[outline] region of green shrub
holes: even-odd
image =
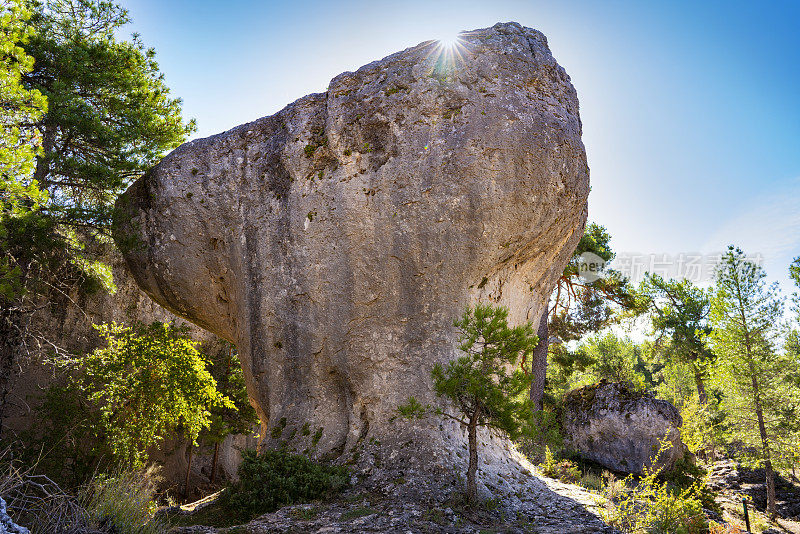
[[[165,526],[153,517],[156,510],[155,496],[158,483],[161,478],[157,476],[156,469],[152,467],[144,470],[130,470],[120,471],[113,475],[96,475],[82,491],[81,500],[93,524],[104,527],[110,532],[121,534],[159,534],[166,530]]]
[[[621,494],[616,506],[602,513],[604,519],[608,524],[626,532],[640,534],[705,534],[708,530],[708,524],[700,501],[694,488],[678,491],[671,491],[667,484],[645,477],[630,494]]]
[[[603,482],[600,476],[592,473],[586,473],[581,477],[579,481],[579,485],[591,491],[601,491],[603,488]]]
[[[616,500],[616,506],[610,503],[608,509],[602,513],[603,519],[610,525],[628,533],[639,534],[706,534],[708,530],[708,522],[700,499],[701,489],[699,484],[693,484],[684,489],[677,489],[662,481],[658,481],[659,470],[655,468],[645,468],[644,474],[634,487],[630,475],[628,479],[633,489],[628,493],[621,493]],[[671,443],[665,440],[651,464],[656,466],[658,457],[670,447]]]
[[[603,494],[610,502],[614,503],[618,501],[625,492],[626,486],[625,481],[619,479],[612,473],[608,471],[604,471],[602,475],[603,486],[602,489]]]
[[[247,521],[261,514],[272,512],[285,505],[311,501],[324,497],[346,486],[348,481],[348,473],[345,467],[318,464],[303,456],[291,454],[284,451],[266,451],[260,454],[250,450],[243,453],[243,460],[238,470],[239,481],[231,485],[226,492],[224,499],[233,512],[243,520]]]
[[[216,382],[207,368],[208,361],[198,348],[198,343],[190,339],[185,328],[157,322],[148,325],[138,323],[131,327],[113,323],[93,326],[108,345],[92,352],[81,359],[77,384],[86,396],[86,400],[97,407],[100,415],[96,432],[102,432],[115,461],[137,468],[144,467],[149,448],[162,442],[180,427],[194,445],[200,432],[212,424],[210,408],[235,408],[232,402],[217,390]]]
[[[719,504],[716,502],[717,496],[716,492],[707,485],[708,474],[707,470],[693,463],[687,459],[683,458],[675,463],[671,471],[662,474],[658,477],[671,487],[683,490],[693,487],[697,497],[701,502],[705,509],[709,509],[721,514],[722,510]]]
[[[579,468],[571,460],[557,460],[552,453],[549,447],[545,447],[545,460],[539,467],[544,475],[549,477],[558,479],[564,482],[575,484],[580,480],[582,476]]]
[[[533,463],[539,463],[543,461],[546,447],[557,451],[563,448],[564,440],[561,427],[558,419],[557,410],[561,408],[558,405],[554,411],[537,411],[532,413],[528,432],[521,439],[519,443],[519,448],[527,457]]]

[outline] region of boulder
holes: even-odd
[[[7,505],[5,500],[0,496],[0,534],[31,534],[28,528],[17,525],[9,515],[7,512]]]
[[[481,301],[508,306],[512,323],[535,321],[584,229],[589,181],[576,93],[566,73],[554,60],[543,34],[512,22],[461,34],[459,45],[451,50],[431,40],[334,78],[325,93],[304,96],[279,112],[209,138],[190,141],[169,154],[120,198],[117,240],[138,283],[160,305],[238,345],[251,398],[261,418],[266,446],[282,446],[317,457],[337,457],[365,443],[380,443],[386,450],[454,454],[453,439],[464,440],[459,427],[442,422],[444,433],[396,420],[396,408],[412,395],[424,402],[436,402],[429,373],[433,365],[456,357],[456,334],[452,322],[469,305]]]
[[[641,474],[644,468],[653,465],[651,460],[658,456],[657,466],[668,472],[680,458],[690,454],[680,438],[681,417],[677,408],[667,401],[654,398],[651,394],[635,391],[621,383],[602,382],[573,390],[566,395],[562,421],[568,448],[582,457],[619,472]],[[658,454],[663,440],[669,441],[670,447]]]

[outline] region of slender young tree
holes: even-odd
[[[725,393],[721,407],[730,415],[735,437],[758,450],[755,460],[764,467],[769,517],[776,516],[774,468],[777,424],[785,397],[786,377],[788,362],[776,349],[778,326],[782,317],[783,305],[776,285],[767,286],[764,269],[748,260],[742,250],[731,246],[723,257],[716,273],[716,283],[711,304],[710,316],[714,351],[718,355],[717,378]]]
[[[695,286],[688,280],[667,280],[656,274],[648,273],[639,288],[640,312],[649,312],[653,331],[657,336],[656,344],[660,344],[664,336],[670,336],[669,355],[691,365],[700,403],[705,405],[708,401],[705,384],[709,366],[713,361],[713,354],[707,344],[708,336],[711,330],[708,320],[710,305],[709,295],[702,289]]]
[[[217,384],[217,389],[224,395],[231,400],[233,406],[217,406],[211,409],[211,422],[209,428],[201,432],[199,441],[214,445],[214,450],[211,467],[210,480],[211,485],[215,484],[220,445],[228,435],[251,433],[253,428],[258,422],[258,418],[254,408],[250,405],[240,360],[233,344],[228,344],[227,349],[218,353],[216,357],[211,359],[210,372]]]
[[[530,386],[530,375],[518,368],[520,358],[530,355],[537,342],[532,326],[528,323],[512,328],[507,325],[508,309],[479,304],[473,309],[467,310],[461,318],[454,323],[459,333],[459,348],[464,355],[443,365],[436,364],[431,373],[437,395],[449,399],[458,412],[456,416],[442,410],[435,410],[436,414],[452,418],[467,428],[468,436],[469,460],[467,475],[467,495],[469,503],[475,503],[477,499],[477,486],[476,477],[478,466],[477,428],[482,425],[505,431],[512,439],[524,432],[532,414],[529,399],[521,398]],[[398,408],[401,415],[410,418],[423,416],[430,412],[430,406],[423,407],[413,396],[407,404]]]

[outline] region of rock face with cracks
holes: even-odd
[[[677,461],[690,454],[685,444],[681,441],[680,428],[682,421],[679,411],[668,401],[655,399],[652,395],[633,391],[621,383],[602,382],[574,390],[568,393],[565,399],[562,419],[567,445],[582,457],[619,472],[642,474],[644,467],[652,466],[652,459],[657,459],[657,467],[669,472]],[[669,442],[669,447],[659,454],[663,440]]]
[[[508,306],[512,323],[535,320],[582,233],[587,212],[588,174],[576,93],[564,69],[556,63],[541,32],[510,23],[461,34],[460,44],[450,50],[432,40],[333,78],[327,92],[303,97],[274,115],[180,146],[121,196],[118,241],[137,283],[159,304],[238,345],[252,402],[260,414],[267,446],[285,445],[316,457],[337,457],[369,441],[391,451],[456,459],[463,430],[437,421],[409,424],[394,419],[396,407],[413,395],[424,402],[435,402],[430,376],[431,366],[457,356],[453,319],[478,300]]]

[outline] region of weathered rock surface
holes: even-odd
[[[568,447],[586,459],[594,461],[615,471],[640,474],[645,466],[651,466],[651,460],[659,451],[661,442],[666,439],[673,445],[658,456],[658,465],[668,472],[688,451],[680,436],[681,417],[677,408],[667,401],[656,399],[651,394],[635,392],[622,384],[603,381],[599,383],[574,390],[566,395],[562,422]]]
[[[371,457],[373,466],[354,472],[354,479],[360,482],[345,493],[330,500],[285,507],[273,513],[265,514],[244,525],[227,529],[202,526],[174,528],[169,534],[196,534],[339,533],[405,534],[409,532],[435,534],[444,533],[459,534],[488,532],[554,534],[615,534],[616,530],[604,524],[596,515],[605,504],[603,498],[580,487],[537,476],[535,469],[513,449],[505,448],[503,466],[492,458],[481,466],[489,476],[483,479],[494,495],[494,500],[475,509],[468,507],[464,501],[463,482],[451,471],[433,480],[421,476],[415,467],[388,462],[378,463],[374,454],[382,454],[381,448],[370,444],[361,453]]]
[[[730,459],[724,459],[713,463],[709,472],[709,479],[708,484],[710,488],[720,493],[718,500],[734,509],[739,509],[741,505],[741,497],[747,496],[752,505],[761,512],[766,513],[767,501],[765,482],[765,474],[763,468],[747,468]],[[791,478],[776,475],[775,479],[776,493],[776,509],[779,516],[800,522],[800,484],[792,482]]]
[[[125,255],[138,284],[159,304],[238,345],[251,396],[272,447],[285,440],[291,449],[317,456],[339,456],[372,439],[403,455],[429,455],[429,464],[453,465],[463,433],[453,425],[412,425],[392,420],[397,406],[412,396],[433,403],[430,367],[456,355],[453,321],[470,302],[489,301],[510,307],[511,322],[534,321],[581,234],[585,223],[588,175],[576,94],[565,71],[555,62],[541,33],[511,22],[463,34],[456,54],[431,40],[332,79],[327,93],[307,95],[274,115],[179,147],[129,189],[119,202],[123,213],[119,242],[135,243]]]
[[[6,501],[0,496],[0,534],[31,534],[28,528],[17,525],[8,514]]]

